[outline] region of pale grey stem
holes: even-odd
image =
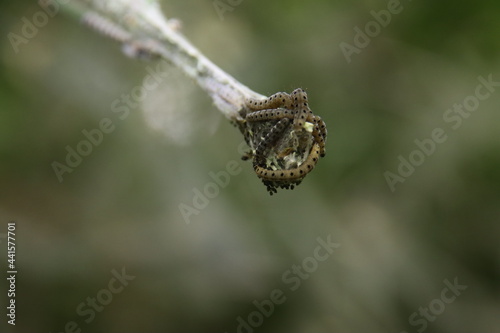
[[[194,79],[202,89],[206,91],[212,99],[216,107],[229,119],[235,121],[241,121],[245,113],[245,99],[260,99],[266,97],[253,91],[238,81],[209,60],[169,23],[163,14],[158,3],[152,0],[73,0],[69,4],[73,13],[77,11],[81,17],[89,19],[89,13],[98,15],[109,21],[114,27],[104,27],[99,23],[89,24],[106,35],[126,43],[131,43],[147,49],[151,53],[157,54],[182,70],[190,77]]]

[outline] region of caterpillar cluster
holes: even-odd
[[[258,100],[252,99],[247,101],[247,106],[250,111],[269,111],[272,113],[275,109],[277,114],[285,114],[292,113],[294,120],[294,124],[297,129],[302,128],[305,122],[313,119],[313,114],[308,105],[306,93],[302,88],[295,89],[291,94],[289,94],[282,92],[274,94],[268,98],[263,100]],[[261,116],[260,114],[253,116]]]
[[[267,109],[259,111],[255,111],[250,113],[246,116],[246,122],[256,122],[276,120],[283,119],[294,119],[294,121],[297,119],[295,114],[289,110],[281,108],[276,109]],[[327,154],[325,149],[327,133],[326,125],[322,119],[318,116],[312,115],[312,119],[314,126],[312,133],[312,135],[320,147],[320,156],[323,157]],[[301,126],[303,128],[303,122]]]
[[[277,192],[277,188],[292,189],[301,182],[306,175],[313,170],[320,157],[324,157],[327,133],[326,125],[321,117],[314,115],[309,107],[306,92],[299,88],[289,94],[282,92],[274,94],[268,98],[261,100],[250,99],[246,101],[246,113],[244,126],[240,127],[247,142],[254,149],[250,155],[246,155],[245,158],[253,158],[254,171],[266,186],[268,191],[271,195]]]

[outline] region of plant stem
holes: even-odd
[[[105,35],[126,44],[130,44],[141,51],[145,51],[163,58],[182,70],[187,75],[195,80],[198,84],[212,99],[215,105],[229,120],[241,122],[244,116],[246,99],[261,99],[266,97],[253,91],[235,79],[212,62],[206,57],[172,26],[163,14],[158,3],[152,0],[74,0],[65,6],[66,10],[79,17],[92,27],[100,31]]]

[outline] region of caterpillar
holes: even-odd
[[[294,122],[295,128],[299,129],[303,127],[305,121],[312,120],[313,114],[308,105],[307,100],[307,95],[304,90],[299,88],[292,92],[293,99],[295,104],[294,105],[295,115]]]
[[[254,165],[254,170],[261,179],[269,181],[295,181],[300,180],[306,176],[315,166],[318,160],[320,153],[320,148],[319,144],[315,143],[311,149],[310,153],[306,160],[298,167],[293,169],[285,170],[270,170],[265,168],[258,165]]]
[[[315,126],[313,131],[312,134],[315,140],[319,145],[320,147],[320,156],[323,157],[326,155],[325,147],[326,145],[326,140],[327,134],[326,125],[322,119],[318,116],[314,116],[314,118]]]
[[[272,145],[274,145],[281,135],[285,130],[290,123],[290,120],[286,118],[283,118],[276,123],[271,129],[266,136],[258,145],[256,149],[255,154],[254,165],[261,165],[265,164],[265,156],[270,149]]]
[[[248,114],[247,113],[246,119],[248,122],[257,121],[263,121],[279,119],[286,118],[290,119],[294,119],[294,114],[289,110],[281,108],[276,108],[278,109],[268,109],[257,111],[252,112]]]
[[[268,98],[263,100],[249,99],[245,102],[247,106],[251,111],[264,112],[264,113],[255,114],[255,112],[247,113],[247,120],[258,120],[257,116],[262,118],[267,111],[278,110],[284,114],[291,113],[294,117],[294,124],[297,129],[302,127],[305,121],[312,120],[313,114],[308,105],[307,98],[307,94],[302,88],[295,89],[291,94],[289,94],[282,92],[274,94]]]
[[[282,92],[274,94],[268,98],[263,100],[252,99],[248,99],[246,102],[247,107],[251,110],[275,109],[283,106],[288,109],[292,109],[292,100],[289,94]]]

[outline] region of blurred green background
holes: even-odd
[[[500,82],[500,2],[484,0],[461,3],[454,1],[402,1],[402,10],[347,62],[339,44],[354,44],[355,27],[362,29],[375,17],[369,12],[386,10],[390,1],[243,1],[220,19],[212,1],[164,0],[162,4],[167,16],[182,19],[184,34],[210,59],[250,88],[266,95],[301,87],[307,90],[313,111],[325,120],[329,131],[326,156],[298,188],[269,196],[249,163],[240,160],[241,134],[223,118],[204,92],[175,68],[168,69],[168,78],[122,121],[111,109],[112,102],[141,84],[152,63],[126,58],[118,45],[63,14],[56,15],[15,53],[7,35],[21,32],[24,17],[30,19],[41,9],[36,2],[22,1],[0,4],[0,200],[0,237],[7,233],[7,221],[17,221],[17,326],[6,324],[6,279],[0,289],[1,332],[64,332],[67,322],[76,322],[68,331],[103,332],[500,332],[500,130],[500,90],[494,91],[455,129],[443,119],[446,111],[475,93],[479,76]],[[60,183],[52,167],[53,162],[65,163],[67,145],[74,148],[85,138],[81,131],[98,128],[102,118],[110,118],[116,127]],[[399,155],[406,159],[418,148],[414,141],[428,139],[435,128],[442,128],[447,138],[392,192],[384,173],[398,173]],[[242,170],[186,224],[178,205],[193,205],[194,188],[202,191],[212,180],[208,173],[224,171],[230,161],[236,161]],[[319,238],[340,244],[324,261],[312,261]],[[107,291],[115,273],[123,270],[135,279],[114,295]],[[254,304],[266,304],[276,288],[287,298],[267,315]],[[91,297],[105,303],[92,319],[77,308]],[[1,268],[6,271],[6,239],[0,238]],[[446,290],[455,281],[468,287],[456,293]],[[288,271],[304,264],[310,273],[299,275]],[[297,279],[301,286],[287,282],[286,276]]]

